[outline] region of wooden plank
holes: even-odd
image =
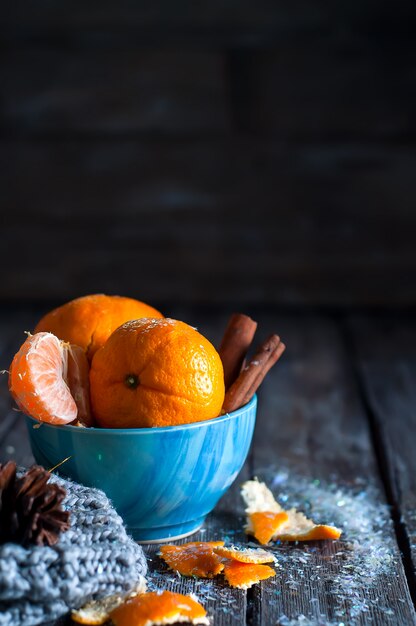
[[[356,40],[339,43],[319,39],[311,42],[280,42],[272,48],[240,49],[225,53],[221,51],[160,46],[153,48],[112,47],[79,49],[58,46],[52,50],[34,46],[4,49],[0,66],[0,78],[3,89],[2,109],[2,133],[10,137],[47,134],[108,135],[129,135],[139,133],[222,133],[230,130],[236,118],[239,128],[292,140],[354,139],[409,138],[415,131],[412,112],[416,103],[412,83],[414,59],[407,41],[393,42],[383,48],[383,54],[375,54],[373,45]]]
[[[254,611],[253,624],[301,624],[303,619],[308,623],[334,623],[363,624],[374,623],[415,624],[416,619],[392,525],[380,482],[365,413],[358,396],[355,382],[342,337],[336,324],[327,319],[300,316],[296,319],[269,317],[259,320],[259,327],[266,333],[278,330],[288,347],[287,352],[265,382],[260,394],[260,405],[253,455],[253,472],[273,485],[275,493],[287,499],[286,506],[292,506],[296,497],[301,509],[336,515],[344,527],[344,538],[338,542],[317,542],[308,546],[281,545],[275,549],[282,565],[281,576],[254,591]],[[364,514],[375,518],[358,521]],[[352,541],[351,550],[343,543]],[[321,517],[320,522],[332,522]]]
[[[240,111],[239,119],[241,127],[252,132],[260,132],[269,137],[271,132],[280,138],[288,140],[337,140],[342,139],[363,141],[367,138],[409,138],[416,130],[412,114],[416,104],[413,83],[414,54],[409,41],[390,40],[375,51],[373,42],[348,38],[334,41],[318,39],[310,41],[279,42],[272,48],[236,51],[233,66],[240,82],[235,102]]]
[[[348,321],[349,334],[354,344],[356,355],[356,364],[362,383],[362,389],[368,402],[368,409],[372,420],[373,434],[379,453],[379,461],[382,467],[399,531],[402,535],[402,550],[409,559],[409,573],[412,577],[412,583],[415,591],[416,551],[416,462],[414,449],[416,426],[416,395],[414,382],[416,374],[416,327],[413,315],[384,316],[377,317],[352,316]]]
[[[415,282],[411,279],[416,269],[414,194],[413,176],[416,160],[411,148],[352,145],[300,146],[289,150],[281,144],[238,137],[225,140],[119,141],[73,142],[69,141],[3,142],[0,147],[2,203],[8,218],[2,229],[5,277],[0,288],[0,299],[66,299],[89,291],[123,292],[156,302],[176,302],[178,292],[185,303],[233,304],[237,302],[342,306],[386,304],[386,281],[390,284],[388,303],[395,306],[416,304]]]
[[[391,1],[379,6],[375,14],[372,2],[353,2],[341,7],[327,1],[315,6],[306,1],[272,3],[267,0],[261,0],[254,5],[248,0],[215,1],[201,7],[198,3],[184,2],[173,5],[166,0],[136,3],[129,0],[123,0],[115,5],[107,0],[102,2],[92,1],[87,5],[79,0],[61,4],[59,9],[44,0],[38,2],[12,3],[3,11],[2,26],[6,40],[18,36],[28,39],[38,36],[44,41],[45,35],[58,42],[69,32],[80,40],[86,34],[120,33],[125,37],[130,33],[138,41],[160,41],[161,37],[170,41],[190,41],[197,44],[216,36],[218,41],[252,45],[287,35],[317,33],[323,36],[342,31],[344,37],[351,32],[356,36],[382,33],[406,35],[405,23],[411,34],[415,16],[410,3],[398,6]]]
[[[1,112],[3,132],[9,135],[33,133],[75,133],[84,135],[101,133],[130,135],[142,131],[155,133],[224,132],[229,126],[223,56],[220,52],[199,50],[187,51],[174,48],[144,49],[101,49],[83,50],[55,49],[52,54],[50,50],[35,48],[5,49],[0,63],[0,76],[3,92]]]
[[[293,5],[287,2],[276,6],[265,0],[258,2],[255,7],[248,1],[229,0],[225,3],[219,2],[212,2],[203,7],[190,1],[174,7],[166,1],[135,3],[128,0],[123,0],[116,7],[109,2],[91,2],[88,6],[78,1],[67,5],[63,4],[60,12],[46,2],[30,3],[24,8],[18,4],[10,5],[2,20],[2,26],[6,40],[11,37],[30,38],[41,33],[43,38],[52,35],[58,42],[68,31],[79,39],[86,33],[123,33],[124,38],[133,32],[137,41],[190,41],[198,44],[214,36],[219,41],[252,42],[258,39],[263,40],[265,35],[290,29],[295,32],[321,28],[328,22],[328,16],[325,10],[319,11],[304,0],[299,0]]]
[[[307,223],[306,200],[317,218],[328,216],[329,224],[321,223],[321,228],[333,228],[339,218],[330,215],[336,210],[344,219],[347,211],[352,221],[363,218],[362,231],[372,226],[376,231],[380,228],[375,218],[391,220],[393,196],[397,218],[414,223],[412,174],[416,159],[412,148],[404,145],[338,144],[298,144],[290,149],[278,142],[238,135],[220,139],[183,138],[79,141],[3,141],[0,146],[1,179],[4,205],[9,212],[8,221],[19,224],[22,214],[39,219],[46,216],[52,221],[67,219],[69,215],[91,226],[96,221],[114,218],[114,210],[124,217],[147,217],[151,211],[162,210],[164,218],[176,211],[185,215],[195,211],[212,216],[216,207],[227,212],[223,221],[229,226],[235,219],[237,209],[256,209],[263,216],[272,216],[277,212],[286,213],[290,225],[297,224],[301,232],[312,225]],[[116,225],[126,234],[131,226],[119,220]],[[321,201],[316,208],[311,199]],[[290,213],[297,210],[298,214],[290,219]],[[233,226],[244,228],[240,221]],[[398,235],[392,231],[393,243]]]

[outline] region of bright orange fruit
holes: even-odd
[[[54,424],[66,424],[75,420],[78,412],[76,403],[65,380],[67,375],[68,359],[68,347],[52,334],[42,332],[28,337],[14,357],[9,372],[9,390],[18,405],[23,411],[37,420]]]
[[[75,299],[47,313],[37,324],[34,332],[50,332],[54,334],[60,339],[82,347],[90,360],[98,349],[103,345],[114,330],[127,321],[144,317],[162,318],[162,314],[152,307],[140,301],[130,298],[118,296],[110,296],[102,294],[94,294]]]
[[[212,344],[193,328],[183,322],[171,319],[155,319],[145,318],[125,323],[111,335],[104,346],[96,352],[92,361],[90,375],[91,399],[93,413],[99,425],[108,428],[157,427],[196,422],[217,417],[220,413],[224,398],[224,379],[221,359]]]
[[[162,593],[150,592],[139,595],[129,600],[120,606],[113,610],[110,614],[111,621],[116,626],[150,626],[164,624],[172,624],[178,622],[185,622],[195,624],[209,624],[205,609],[193,597],[167,591],[163,591]]]
[[[224,545],[223,541],[216,542],[191,542],[180,545],[166,545],[162,546],[159,553],[161,557],[167,564],[172,569],[185,576],[194,576],[204,578],[211,578],[217,575],[225,568],[222,559],[214,553],[213,549]]]
[[[243,589],[247,589],[262,580],[265,580],[275,575],[275,572],[269,565],[244,563],[234,560],[230,560],[225,564],[224,571],[224,576],[230,586]]]

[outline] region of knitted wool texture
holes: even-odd
[[[142,549],[127,534],[122,521],[102,491],[83,486],[52,475],[51,480],[63,486],[68,491],[62,507],[70,510],[70,529],[60,535],[58,543],[51,547],[34,546],[27,548],[11,543],[0,545],[0,626],[33,626],[59,617],[73,608],[78,608],[90,600],[117,593],[130,591],[147,571],[146,560]]]

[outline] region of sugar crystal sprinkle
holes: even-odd
[[[374,621],[374,611],[387,626],[398,623],[398,616],[389,604],[391,573],[400,558],[393,536],[390,517],[387,505],[380,504],[380,492],[363,479],[357,479],[347,487],[340,487],[336,482],[328,483],[318,479],[305,479],[285,471],[274,472],[267,470],[258,477],[270,487],[279,503],[288,507],[295,507],[319,523],[332,524],[344,530],[341,540],[333,542],[288,544],[276,542],[268,545],[267,549],[273,551],[277,561],[277,576],[263,584],[262,600],[276,617],[276,624],[283,626],[357,626],[367,620]],[[241,604],[238,600],[241,591],[228,588],[221,580],[186,579],[165,570],[150,573],[149,590],[167,588],[184,593],[194,592],[212,616],[213,611],[238,618]],[[210,530],[210,540],[223,540],[242,548],[259,546],[256,542],[246,539],[234,528],[220,528],[215,531],[215,537]],[[294,603],[304,612],[290,615],[283,599],[289,595],[293,598],[304,596],[302,604]],[[320,605],[322,597],[331,594],[331,620]],[[243,528],[242,517],[244,504],[242,500],[234,526]],[[306,592],[310,595],[305,607]]]
[[[340,541],[320,547],[300,543],[292,549],[276,543],[274,550],[283,575],[279,581],[271,581],[266,589],[285,585],[295,593],[300,591],[306,579],[323,592],[331,594],[335,618],[329,621],[319,612],[318,598],[310,598],[310,613],[290,619],[282,613],[279,623],[283,626],[337,626],[362,624],[363,617],[368,616],[372,608],[383,615],[386,624],[395,624],[395,614],[391,607],[385,606],[387,599],[380,598],[380,590],[385,584],[395,562],[400,559],[391,532],[391,521],[387,505],[380,504],[379,490],[360,479],[348,488],[341,488],[336,483],[326,484],[318,480],[306,480],[284,471],[264,477],[279,502],[285,501],[322,523],[334,524],[344,531]]]

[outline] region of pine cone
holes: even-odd
[[[65,489],[54,483],[48,483],[51,474],[39,466],[33,466],[20,478],[16,478],[16,465],[12,460],[4,465],[0,465],[0,543],[13,542],[25,545],[33,544],[40,545],[54,545],[58,540],[59,534],[69,528],[69,512],[62,509],[61,504],[65,497],[66,493]]]

